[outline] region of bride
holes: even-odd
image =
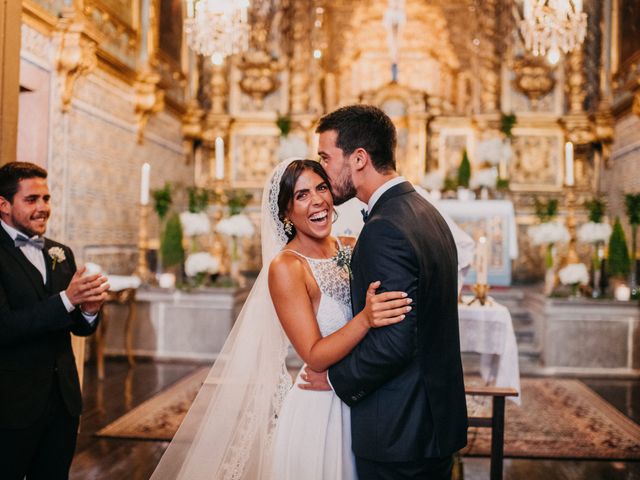
[[[351,447],[349,410],[332,391],[317,392],[291,386],[291,377],[286,368],[285,359],[290,341],[305,363],[315,370],[322,370],[346,356],[372,327],[385,326],[402,320],[410,302],[402,292],[388,292],[376,295],[379,282],[369,285],[366,307],[352,319],[348,259],[350,248],[330,236],[333,199],[329,179],[319,163],[311,160],[294,159],[280,163],[273,171],[264,189],[262,204],[262,257],[264,266],[224,346],[182,424],[150,479],[283,480],[347,480],[357,478]]]

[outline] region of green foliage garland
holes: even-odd
[[[468,188],[471,176],[471,167],[470,163],[466,149],[463,152],[462,159],[458,171],[458,186]]]
[[[629,274],[630,268],[630,262],[626,239],[622,226],[618,217],[616,219],[609,242],[608,272],[611,277],[624,278]]]
[[[184,258],[184,250],[182,245],[183,237],[182,228],[179,216],[174,213],[168,220],[164,231],[161,243],[161,255],[164,268],[183,264]]]
[[[241,189],[236,189],[232,190],[229,190],[225,192],[230,215],[235,215],[241,213],[244,208],[246,207],[253,197],[253,195],[245,190]]]
[[[549,222],[557,215],[558,211],[558,200],[553,198],[547,202],[541,201],[537,196],[534,200],[535,215],[537,216],[541,223]]]
[[[506,114],[501,112],[500,126],[500,130],[508,139],[513,137],[512,133],[512,129],[514,125],[515,125],[517,121],[517,117],[514,113]]]
[[[590,222],[601,223],[605,213],[606,209],[606,202],[603,198],[596,197],[589,201],[586,201],[584,205],[588,209],[589,213],[588,217]]]
[[[276,125],[277,125],[281,133],[281,137],[287,137],[290,132],[291,128],[292,121],[290,116],[278,114],[276,121]]]
[[[172,202],[172,186],[168,181],[163,188],[152,191],[152,195],[154,199],[154,209],[158,215],[161,221],[165,218],[170,209]]]
[[[195,187],[188,187],[188,208],[189,212],[194,213],[202,212],[206,209],[209,202],[209,193],[206,189]]]

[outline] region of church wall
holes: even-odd
[[[145,162],[151,163],[151,189],[160,187],[168,180],[188,185],[193,182],[193,167],[185,163],[182,147],[181,123],[178,117],[165,111],[151,117],[146,127],[143,145],[137,143],[137,124],[134,108],[135,92],[133,86],[98,68],[76,82],[70,111],[64,114],[61,109],[60,79],[54,67],[55,50],[51,38],[27,25],[22,26],[23,45],[21,55],[23,61],[47,73],[50,78],[50,91],[47,158],[40,162],[49,169],[49,182],[53,200],[53,213],[50,223],[48,236],[71,245],[79,261],[95,261],[112,273],[130,273],[134,270],[137,248],[141,165]],[[157,236],[156,226],[152,223],[150,233],[152,238]],[[151,221],[155,223],[155,215],[150,215]]]
[[[609,167],[604,170],[602,178],[602,191],[607,195],[609,214],[612,220],[619,216],[626,230],[627,240],[630,241],[630,233],[624,208],[624,193],[640,193],[640,117],[630,112],[617,120],[615,126],[615,134]]]

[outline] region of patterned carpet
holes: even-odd
[[[523,378],[521,383],[522,389],[522,407],[507,400],[505,442],[505,456],[520,458],[554,458],[640,460],[640,426],[631,421],[580,381],[574,380]],[[177,429],[205,377],[208,370],[203,368],[188,376],[121,417],[98,432],[97,436],[155,440],[170,440]],[[470,429],[469,434],[469,444],[463,453],[472,456],[488,456],[490,449],[490,429]],[[478,412],[478,405],[470,400],[470,412]]]

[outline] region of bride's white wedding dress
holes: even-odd
[[[258,276],[235,324],[189,411],[153,474],[150,480],[356,480],[351,441],[349,410],[333,392],[312,392],[293,387],[285,362],[289,342],[278,319],[268,288],[268,266],[276,255],[286,247],[287,237],[278,215],[278,201],[280,182],[283,172],[294,158],[277,164],[263,190],[261,228],[263,269]],[[321,292],[317,318],[322,335],[326,336],[343,326],[351,317],[348,272],[331,260],[307,259]]]
[[[303,390],[295,386],[302,381],[299,374],[295,384],[287,394],[279,414],[273,441],[273,479],[282,480],[349,480],[356,479],[355,463],[351,447],[350,410],[333,391],[313,391]],[[321,296],[316,317],[322,336],[327,336],[344,326],[352,317],[348,272],[344,267],[338,267],[333,259],[313,259],[289,249],[307,261],[321,292]]]

